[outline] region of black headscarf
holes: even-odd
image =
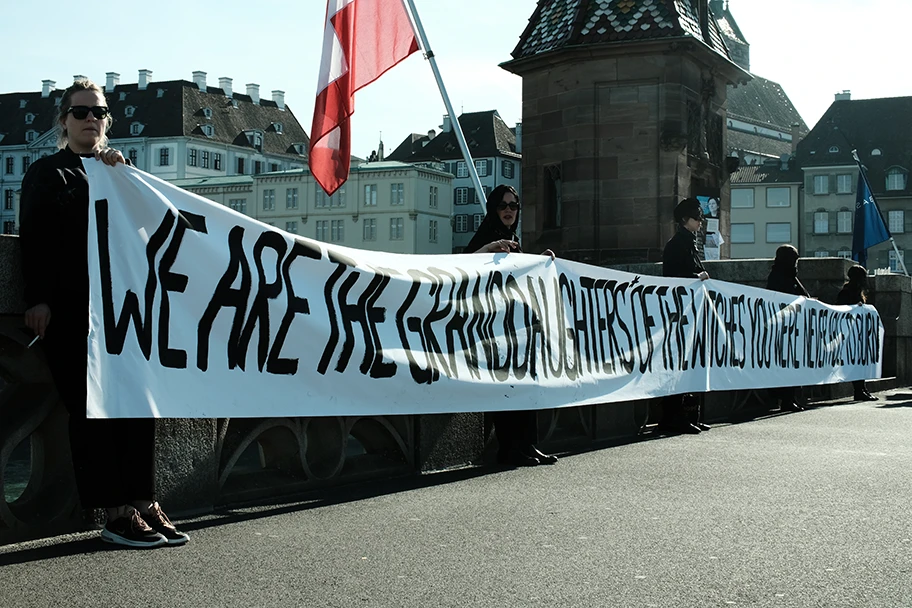
[[[509,193],[514,195],[518,204],[519,198],[514,187],[506,185],[500,185],[493,189],[486,199],[486,214],[477,231],[465,249],[463,253],[474,253],[484,246],[492,242],[503,239],[517,242],[517,252],[521,252],[518,237],[515,230],[519,223],[520,211],[516,211],[516,217],[512,226],[508,227],[503,224],[498,213],[497,207],[502,201],[505,193]]]

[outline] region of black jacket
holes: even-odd
[[[861,304],[865,303],[865,299],[862,293],[863,290],[859,287],[847,284],[842,289],[837,296],[836,305],[848,305]]]
[[[688,278],[696,278],[704,269],[699,257],[696,245],[696,235],[679,226],[676,233],[667,243],[663,252],[663,276],[667,277]]]
[[[42,158],[32,163],[22,182],[19,241],[22,254],[22,267],[26,302],[30,307],[40,303],[49,304],[54,322],[64,319],[77,320],[84,319],[86,324],[89,295],[87,253],[88,213],[88,181],[79,155],[66,148],[51,156]]]
[[[517,242],[516,252],[522,253],[518,238],[514,231],[503,224],[496,212],[489,211],[485,216],[477,231],[466,247],[463,253],[475,253],[482,247],[495,241],[502,239]]]
[[[774,265],[768,276],[766,289],[774,291],[799,296],[809,297],[808,293],[798,278],[795,270],[780,268]]]

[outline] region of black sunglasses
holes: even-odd
[[[101,120],[105,119],[109,114],[109,108],[104,106],[91,106],[93,107],[78,105],[70,107],[67,111],[67,113],[71,113],[76,120],[82,120],[86,118],[90,111],[96,119]]]
[[[506,210],[508,208],[513,211],[517,211],[521,209],[521,204],[516,202],[509,202],[511,203],[504,202],[500,202],[497,206],[497,210],[500,211]]]

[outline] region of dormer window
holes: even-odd
[[[905,189],[906,185],[907,172],[903,169],[899,167],[893,167],[886,172],[886,191],[897,191]]]
[[[125,117],[133,117],[135,111],[135,107],[133,106],[126,106],[125,109]]]
[[[882,151],[878,148],[876,148],[871,151],[871,156],[878,156],[882,155]]]
[[[202,109],[203,116],[208,119],[211,119],[212,115],[212,111],[211,108],[207,107]]]
[[[831,146],[828,151],[830,153],[838,153],[839,151],[839,150],[838,146]]]
[[[26,138],[25,136],[26,142],[30,143],[35,141],[37,139],[38,133],[37,131],[32,130],[28,130],[26,133]]]
[[[307,151],[307,148],[305,144],[301,143],[296,143],[292,145],[294,149],[298,155],[305,155]]]
[[[59,106],[61,102],[61,97],[56,97],[54,100],[55,107],[59,107]]]
[[[144,128],[143,124],[139,122],[133,122],[130,127],[130,135],[137,136],[141,134]]]
[[[157,90],[157,98],[162,98],[165,92],[165,90],[160,88],[158,89]]]
[[[214,135],[214,127],[210,124],[205,124],[207,125],[202,125],[201,128],[202,133],[208,137],[213,137]]]
[[[277,134],[282,134],[283,132],[283,127],[282,123],[272,123],[274,130]]]
[[[33,113],[27,113],[25,116],[25,124],[32,124],[34,120],[35,116]]]
[[[27,104],[27,100],[23,99],[21,100],[20,101],[20,109],[24,109],[25,108]]]
[[[119,93],[119,101],[124,101],[126,98],[126,92],[123,92],[123,91]]]
[[[248,140],[248,143],[258,151],[262,152],[263,144],[263,134],[259,131],[250,130],[245,132]]]

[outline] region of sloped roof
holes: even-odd
[[[718,23],[721,32],[724,37],[729,38],[745,45],[749,44],[746,39],[729,9],[727,1],[720,11],[716,8],[723,3],[718,1],[713,1],[710,6]]]
[[[118,85],[104,95],[115,119],[108,136],[115,139],[186,136],[248,147],[253,147],[244,134],[248,130],[258,130],[263,132],[263,153],[298,156],[292,144],[302,144],[308,148],[309,138],[288,106],[282,111],[273,100],[261,99],[257,105],[248,95],[234,93],[232,98],[226,97],[222,88],[210,87],[203,91],[194,83],[182,80],[150,83],[145,90],[139,90],[137,83]],[[14,93],[0,94],[0,133],[5,134],[0,145],[16,145],[26,143],[25,133],[30,129],[43,133],[52,128],[57,99],[63,94],[60,89],[43,98],[40,92]],[[131,125],[135,122],[143,123],[143,130],[138,136],[131,135]],[[213,137],[207,137],[200,127],[210,123],[214,129]],[[25,119],[28,112],[36,116],[33,123],[26,126]],[[204,108],[211,108],[211,118],[204,116]],[[127,107],[133,107],[133,116],[126,116]],[[281,133],[277,132],[276,123],[281,124]]]
[[[795,163],[790,163],[790,169],[782,170],[779,162],[756,165],[749,165],[740,167],[736,172],[732,173],[730,178],[732,184],[766,184],[789,183],[802,183],[803,179],[803,175],[800,169],[794,167]]]
[[[753,79],[746,84],[735,87],[729,87],[727,99],[727,112],[729,117],[741,119],[762,126],[766,126],[788,132],[793,124],[799,124],[801,133],[808,133],[808,127],[780,84],[753,74]]]
[[[874,194],[884,193],[886,172],[893,167],[898,167],[908,172],[912,171],[912,109],[912,97],[887,98],[835,101],[806,137],[798,145],[797,156],[802,167],[855,165],[850,151],[855,148],[866,169]],[[912,195],[912,179],[907,179],[905,191],[890,191],[890,195]],[[879,155],[871,154],[875,149],[880,151]],[[832,147],[837,152],[829,152]]]
[[[728,128],[727,131],[727,146],[729,151],[735,151],[743,153],[754,154],[773,157],[780,157],[785,154],[792,154],[792,142],[754,133],[748,133]]]
[[[516,59],[525,58],[561,48],[602,43],[669,38],[688,36],[701,40],[724,57],[731,59],[715,18],[708,19],[708,37],[703,36],[696,0],[540,0],[512,55]]]
[[[460,114],[459,121],[472,156],[479,158],[499,156],[521,157],[516,152],[516,139],[515,134],[502,119],[496,110]],[[393,152],[386,156],[387,160],[410,162],[462,159],[462,155],[455,134],[451,130],[439,133],[431,140],[427,136],[409,135]]]

